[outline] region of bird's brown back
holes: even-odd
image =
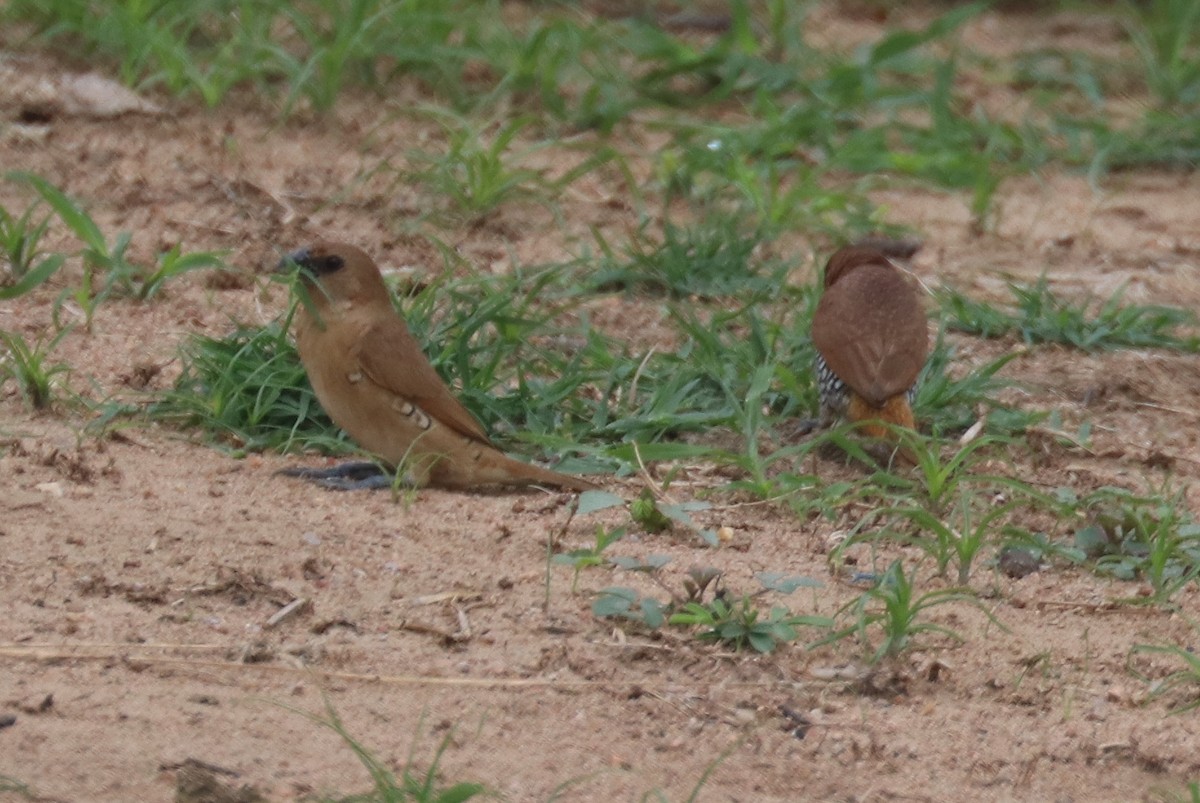
[[[927,358],[928,336],[925,315],[917,292],[904,275],[879,252],[862,247],[849,247],[835,253],[826,267],[825,290],[812,321],[812,337],[814,345],[832,371],[852,390],[874,406],[881,407],[889,398],[906,392],[914,385]]]

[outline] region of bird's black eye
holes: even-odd
[[[313,260],[313,266],[318,274],[328,274],[336,271],[340,269],[344,266],[344,261],[342,257],[335,255],[327,255]]]

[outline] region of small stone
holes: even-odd
[[[1001,550],[998,563],[1001,571],[1007,576],[1014,579],[1020,579],[1039,570],[1039,560],[1028,550],[1015,547],[1007,547]]]

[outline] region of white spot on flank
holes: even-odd
[[[393,401],[393,407],[399,411],[403,416],[412,417],[417,426],[422,429],[429,429],[431,425],[429,417],[418,407],[406,400],[399,399]]]

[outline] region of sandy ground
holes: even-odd
[[[171,800],[190,762],[202,762],[226,785],[250,784],[270,801],[365,790],[369,778],[342,739],[299,714],[333,706],[351,734],[386,764],[426,766],[443,738],[442,778],[478,781],[513,801],[638,799],[653,790],[683,800],[721,756],[700,800],[1153,800],[1200,777],[1200,718],[1167,714],[1182,696],[1153,699],[1130,670],[1130,649],[1146,642],[1196,647],[1200,592],[1194,584],[1176,596],[1177,611],[1109,603],[1145,589],[1058,565],[1016,581],[982,568],[974,582],[1001,629],[969,605],[945,606],[930,616],[965,637],[962,645],[932,635],[895,665],[864,673],[850,644],[807,651],[797,644],[766,655],[730,653],[677,631],[649,634],[593,617],[590,592],[616,583],[656,591],[649,581],[599,570],[584,573],[574,594],[568,567],[547,567],[547,541],[582,547],[605,514],[568,521],[570,496],[538,492],[464,495],[424,489],[407,500],[321,492],[273,473],[297,459],[266,455],[239,460],[166,428],[138,427],[92,438],[79,411],[28,412],[10,383],[0,390],[0,721],[0,775],[27,783],[41,801]],[[283,122],[247,100],[208,112],[169,102],[167,114],[98,119],[57,111],[31,124],[17,122],[28,80],[61,74],[54,61],[7,53],[0,164],[39,173],[86,202],[105,231],[133,230],[136,258],[178,242],[188,249],[226,249],[249,277],[318,234],[360,242],[388,266],[439,270],[435,251],[410,228],[429,200],[416,188],[357,178],[382,155],[430,132],[373,99],[348,99],[334,116]],[[1005,183],[993,232],[972,234],[966,197],[913,190],[881,191],[890,218],[923,232],[915,271],[930,284],[946,280],[979,297],[1004,298],[1004,276],[1033,279],[1045,271],[1064,294],[1125,290],[1128,300],[1200,307],[1200,194],[1193,174],[1134,172],[1111,177],[1098,193],[1083,177],[1054,173]],[[1183,487],[1200,473],[1196,402],[1200,379],[1195,357],[1144,350],[1092,356],[1043,346],[1006,369],[1027,383],[1024,402],[1095,426],[1091,451],[1049,448],[1010,468],[1048,486]],[[74,367],[70,385],[91,398],[126,395],[137,365],[166,364],[150,388],[170,385],[178,343],[189,332],[223,334],[237,321],[261,323],[283,310],[282,289],[247,279],[219,285],[199,273],[180,280],[149,305],[114,299],[100,307],[92,333],[74,330],[54,354]],[[663,581],[677,587],[692,566],[717,566],[732,589],[753,590],[759,570],[805,575],[824,581],[785,600],[797,612],[829,615],[862,591],[828,572],[828,548],[851,521],[802,520],[777,505],[719,502],[703,521],[733,530],[731,545],[712,551],[687,534],[627,537],[611,554],[671,556]],[[595,225],[620,236],[633,226],[618,183],[596,173],[562,199],[559,219],[538,205],[507,206],[484,225],[440,232],[481,270],[567,257]],[[48,288],[0,307],[0,327],[35,339],[47,324],[54,297],[80,269],[74,264]],[[987,16],[967,33],[983,43],[1051,35],[1027,21]],[[613,331],[655,319],[659,302],[622,298],[606,302]],[[957,338],[963,365],[981,362],[1014,345]],[[1138,657],[1136,668],[1158,678],[1175,665],[1164,658]],[[608,479],[606,488],[632,497],[640,485]],[[308,602],[276,625],[271,618],[295,599]],[[0,183],[0,201],[19,207],[16,187]],[[47,244],[74,248],[58,233]]]

